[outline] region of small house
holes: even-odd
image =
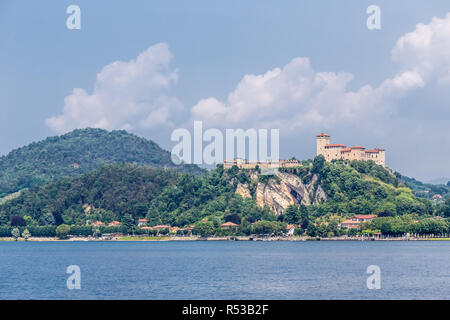
[[[139,227],[148,223],[148,220],[146,219],[139,219],[137,223],[138,228]]]
[[[239,225],[232,222],[227,222],[221,225],[221,229],[226,230],[232,229],[236,230],[237,229]]]
[[[294,234],[296,227],[294,224],[288,224],[286,227],[286,235],[290,236],[294,235]]]

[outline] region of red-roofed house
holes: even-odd
[[[170,230],[171,227],[168,225],[157,225],[153,227],[154,230],[158,230],[159,232],[159,230],[168,229]]]
[[[294,235],[294,234],[296,227],[294,224],[288,224],[286,227],[286,235],[290,236]]]
[[[373,220],[373,219],[377,217],[376,215],[355,215],[351,217],[350,216],[349,220],[363,222],[369,222]]]
[[[137,222],[137,226],[141,226],[149,222],[148,221],[147,219],[139,219]]]
[[[222,223],[221,228],[225,230],[232,229],[237,229],[239,225],[232,222],[227,222],[223,224]]]
[[[349,229],[357,229],[361,223],[360,221],[348,220],[346,220],[340,224],[341,229],[342,228]]]

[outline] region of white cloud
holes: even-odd
[[[450,85],[450,13],[444,18],[433,18],[429,24],[418,24],[415,30],[399,38],[392,51],[392,59],[400,64],[402,71],[392,77],[385,80],[377,87],[366,85],[355,91],[348,90],[348,85],[355,76],[345,72],[317,72],[311,66],[308,58],[296,58],[281,68],[275,68],[259,75],[245,75],[224,102],[212,97],[201,99],[191,110],[191,118],[202,120],[211,126],[277,127],[288,133],[290,129],[330,128],[338,127],[340,123],[379,117],[387,117],[392,113],[400,98],[417,89],[425,88],[435,78],[440,86]]]
[[[392,51],[393,60],[399,62],[408,70],[414,71],[420,74],[424,79],[435,78],[439,81],[448,79],[450,70],[450,12],[443,18],[434,17],[429,24],[425,24],[421,23],[417,24],[415,30],[400,37]]]
[[[64,99],[64,106],[62,114],[47,119],[46,123],[50,128],[59,133],[66,132],[76,128],[91,127],[96,127],[110,130],[115,129],[154,129],[163,125],[167,126],[180,112],[183,108],[182,103],[176,98],[170,96],[170,91],[176,83],[178,78],[178,71],[169,68],[172,56],[166,44],[160,43],[148,48],[135,59],[127,62],[117,61],[105,66],[97,75],[92,94],[88,94],[84,89],[75,88],[72,93]]]
[[[191,108],[191,120],[204,120],[205,127],[234,128],[279,128],[286,151],[285,156],[292,156],[293,152],[302,158],[313,155],[313,139],[299,141],[300,137],[311,137],[320,130],[329,131],[337,142],[352,144],[365,144],[369,147],[380,146],[388,148],[388,164],[416,177],[450,175],[447,164],[449,139],[448,134],[450,67],[450,13],[443,18],[434,17],[428,24],[419,23],[413,31],[400,37],[392,50],[392,59],[398,66],[398,73],[388,76],[378,85],[365,85],[355,90],[349,90],[349,84],[355,75],[345,72],[319,72],[313,69],[308,58],[295,58],[284,66],[256,75],[250,74],[243,76],[232,92],[223,100],[212,97],[201,99]],[[424,166],[425,163],[433,163],[432,167]]]
[[[178,71],[170,68],[172,55],[165,44],[158,44],[150,47],[133,60],[126,62],[115,62],[103,68],[97,76],[91,95],[83,89],[76,88],[64,101],[64,109],[60,115],[47,119],[47,125],[59,133],[80,127],[99,127],[109,129],[123,128],[128,130],[152,132],[151,139],[159,134],[160,140],[168,141],[169,134],[160,128],[174,126],[191,127],[193,120],[204,120],[204,127],[231,128],[279,128],[283,140],[288,147],[289,156],[296,155],[302,157],[313,155],[313,139],[299,142],[299,137],[311,137],[320,130],[328,131],[340,142],[382,146],[388,148],[388,163],[403,168],[405,172],[418,172],[423,175],[450,175],[446,161],[448,154],[442,151],[450,145],[446,134],[448,130],[450,70],[450,13],[443,18],[434,18],[427,24],[418,24],[413,31],[400,37],[392,50],[392,59],[398,66],[398,72],[386,76],[385,80],[376,85],[365,85],[353,91],[348,87],[355,76],[347,72],[314,71],[309,59],[304,57],[294,58],[284,66],[269,70],[264,73],[244,75],[224,100],[213,97],[206,97],[200,100],[189,110],[184,109],[183,104],[170,93],[178,78]],[[434,163],[441,158],[431,169],[423,167],[423,163]]]
[[[365,116],[380,113],[379,105],[393,100],[407,91],[424,86],[424,81],[417,72],[409,71],[397,75],[391,79],[386,79],[377,89],[367,85],[354,92],[347,89],[349,82],[354,78],[353,74],[342,72],[317,72],[311,68],[308,58],[295,58],[282,68],[276,68],[261,75],[245,75],[239,83],[234,91],[229,94],[226,101],[222,102],[213,97],[200,100],[191,110],[192,118],[200,119],[213,126],[236,126],[277,127],[285,130],[327,125],[328,126],[346,120],[358,120]]]

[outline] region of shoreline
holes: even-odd
[[[0,242],[138,242],[158,242],[181,241],[256,241],[289,241],[293,242],[310,241],[450,241],[450,238],[444,238],[440,237],[432,238],[409,238],[401,237],[379,238],[344,237],[320,238],[303,236],[277,237],[232,236],[222,237],[209,237],[191,236],[179,237],[175,236],[171,237],[153,237],[131,236],[124,236],[111,238],[107,237],[93,238],[95,237],[72,237],[68,239],[58,239],[55,237],[30,237],[27,241],[20,237],[17,241],[11,237],[0,237]]]

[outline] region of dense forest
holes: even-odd
[[[78,177],[67,178],[41,186],[32,187],[0,205],[0,225],[7,226],[22,221],[17,225],[33,227],[53,228],[61,224],[70,225],[72,229],[85,228],[89,222],[100,221],[106,224],[112,221],[120,221],[127,231],[134,230],[137,219],[147,217],[149,226],[162,224],[182,227],[195,224],[213,234],[218,230],[221,223],[228,221],[238,224],[241,232],[249,232],[251,224],[263,230],[282,230],[286,223],[299,224],[311,234],[331,233],[338,234],[337,224],[346,217],[356,214],[374,214],[392,224],[427,219],[439,215],[445,218],[450,217],[450,200],[438,206],[426,199],[417,198],[410,189],[393,174],[372,162],[355,161],[348,163],[341,161],[326,162],[320,155],[313,160],[304,161],[299,168],[281,169],[301,177],[306,183],[314,174],[319,176],[317,182],[326,192],[328,200],[320,204],[307,206],[290,206],[282,215],[276,215],[267,207],[258,206],[253,198],[243,198],[234,192],[238,183],[252,183],[251,176],[255,174],[255,170],[241,170],[236,167],[226,170],[220,165],[204,175],[195,175],[166,168],[155,168],[134,164],[118,164],[104,165],[94,171]],[[259,176],[258,183],[268,183],[270,179],[278,179],[274,176]],[[373,227],[381,227],[381,221],[377,224]],[[328,227],[322,227],[322,223],[326,223]]]
[[[159,147],[155,142],[130,134],[125,131],[114,131],[110,132],[100,129],[79,129],[64,135],[49,138],[12,151],[8,155],[0,157],[0,198],[23,189],[42,185],[48,182],[58,180],[62,178],[78,176],[93,171],[103,164],[122,163],[132,163],[160,167],[175,167],[184,172],[201,173],[201,169],[194,165],[186,165],[176,166],[172,163],[169,152]]]
[[[94,221],[101,221],[107,223],[115,220],[122,221],[131,218],[134,222],[139,218],[147,217],[152,224],[167,224],[181,226],[193,223],[207,216],[215,214],[240,213],[250,221],[255,221],[263,218],[271,220],[277,218],[267,209],[258,208],[253,201],[243,199],[234,193],[234,187],[223,173],[223,170],[214,170],[209,174],[202,176],[180,173],[174,170],[148,167],[130,164],[114,164],[103,166],[91,173],[86,174],[80,177],[63,179],[40,187],[33,187],[23,192],[17,197],[4,203],[0,208],[0,224],[8,224],[12,217],[17,216],[25,217],[30,224],[45,225],[73,224],[85,225],[87,220]]]
[[[416,197],[410,188],[403,183],[386,169],[376,164],[372,161],[352,161],[348,164],[343,161],[334,161],[331,163],[327,163],[319,157],[315,157],[313,170],[319,173],[321,184],[328,196],[328,201],[316,207],[311,209],[315,216],[322,216],[332,214],[345,215],[358,214],[376,214],[379,216],[393,216],[414,213],[421,215],[431,215],[435,209],[429,200]]]
[[[325,201],[310,200],[296,203],[275,213],[268,204],[256,199],[257,186],[280,183],[279,175],[261,175],[259,168],[249,170],[236,167],[226,170],[220,165],[208,172],[194,165],[175,166],[170,159],[170,153],[160,148],[156,143],[122,131],[107,131],[99,129],[82,129],[60,136],[47,139],[13,151],[0,159],[0,235],[9,235],[13,227],[26,228],[36,235],[54,235],[58,226],[70,226],[71,233],[88,234],[93,233],[92,222],[100,221],[106,225],[113,221],[120,221],[121,228],[113,230],[126,233],[142,231],[135,226],[138,219],[147,218],[147,226],[164,225],[183,227],[195,225],[201,234],[216,234],[222,232],[220,225],[225,222],[233,222],[239,226],[238,232],[245,234],[256,232],[277,234],[282,232],[288,223],[300,226],[298,232],[308,231],[309,235],[338,235],[343,232],[337,229],[338,223],[355,214],[375,214],[379,217],[366,227],[372,231],[382,229],[384,233],[393,234],[415,230],[446,230],[450,216],[450,200],[446,198],[450,187],[427,185],[388,170],[370,161],[338,161],[326,162],[322,156],[302,161],[298,167],[278,169],[315,189],[308,196],[316,195],[315,190],[322,190]],[[239,185],[247,186],[249,194],[243,197],[235,191]],[[440,201],[432,200],[433,194],[441,194],[444,198]]]

